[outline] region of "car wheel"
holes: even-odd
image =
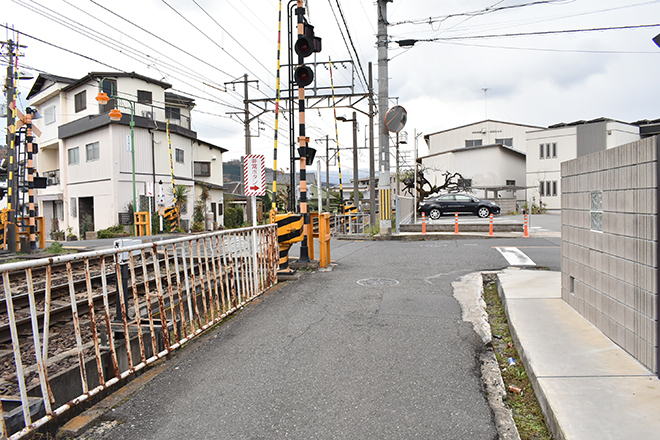
[[[477,213],[478,217],[483,218],[487,218],[490,214],[490,212],[488,208],[486,207],[480,207]]]
[[[436,220],[440,218],[442,214],[440,210],[436,208],[432,208],[429,213],[429,217],[434,220]]]

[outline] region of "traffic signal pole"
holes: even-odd
[[[387,3],[394,1],[392,0],[378,0],[378,32],[377,39],[378,61],[378,114],[379,122],[379,201],[380,213],[379,218],[381,235],[391,235],[391,201],[390,168],[389,135],[388,130],[385,124],[385,116],[388,110],[388,54],[387,21]]]
[[[307,154],[307,145],[310,140],[306,137],[305,124],[305,87],[303,81],[298,81],[299,87],[299,135],[298,139],[299,143],[300,165],[300,211],[303,216],[303,238],[300,249],[300,262],[309,262],[309,251],[307,239],[307,230],[310,226],[310,217],[307,208],[306,168]],[[304,17],[305,10],[303,6],[303,0],[298,0],[296,12],[298,27],[298,40],[304,35],[305,28]],[[301,67],[304,62],[304,55],[298,52],[298,63]]]

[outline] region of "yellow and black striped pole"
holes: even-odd
[[[340,199],[339,214],[344,214],[344,208],[343,187],[341,170],[340,151],[338,140],[338,129],[336,107],[335,96],[334,92],[333,71],[332,63],[329,57],[329,64],[331,84],[331,88],[333,104],[334,121],[335,131],[335,137],[337,152],[337,157],[339,176],[340,195]]]
[[[281,69],[280,65],[281,53],[281,34],[282,12],[282,0],[279,0],[278,28],[277,57],[276,86],[275,115],[274,148],[273,184],[272,199],[272,211],[274,215],[277,211],[277,157],[278,141],[279,119],[279,105],[281,93],[280,80],[280,75]]]
[[[299,137],[298,137],[300,157],[300,211],[303,217],[303,238],[301,243],[300,256],[299,261],[304,262],[309,262],[308,247],[306,229],[310,224],[310,217],[308,212],[307,199],[306,171],[307,147],[309,140],[306,136],[305,123],[305,86],[299,86]],[[298,38],[304,35],[304,13],[303,0],[298,0],[297,5],[297,19]],[[304,62],[304,57],[299,54],[297,63],[301,66]]]

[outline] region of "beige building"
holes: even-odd
[[[428,168],[427,177],[431,183],[440,182],[445,171],[460,173],[471,185],[475,194],[480,197],[496,199],[503,198],[525,201],[526,137],[529,130],[541,129],[540,127],[489,120],[479,122],[427,135],[424,138],[429,148],[429,154],[419,159],[424,167]]]

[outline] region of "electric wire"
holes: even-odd
[[[408,20],[390,23],[387,24],[390,26],[395,26],[405,24],[412,24],[416,25],[423,24],[429,24],[446,21],[450,18],[459,17],[471,17],[512,9],[516,9],[534,5],[558,3],[565,2],[565,0],[540,0],[537,1],[514,5],[497,7],[493,6],[476,11],[458,13],[420,19]],[[502,1],[498,1],[496,5],[503,2]]]
[[[614,30],[624,30],[659,27],[660,23],[656,24],[631,25],[625,26],[602,27],[596,28],[574,29],[547,31],[541,31],[517,33],[498,34],[467,36],[444,37],[440,37],[428,39],[421,39],[416,41],[423,42],[448,41],[474,39],[497,38],[507,37],[530,36],[582,33],[591,32],[598,32]]]
[[[227,76],[231,78],[236,76],[229,73],[206,61],[192,54],[188,51],[179,47],[159,36],[139,25],[127,19],[119,14],[104,6],[94,0],[89,0],[89,1],[120,19],[130,24],[155,38],[164,43],[174,48],[188,56]]]
[[[42,5],[41,8],[28,4],[23,3],[16,0],[12,1],[28,9],[78,33],[98,43],[107,47],[143,64],[147,64],[143,57],[149,58],[148,54],[139,51],[112,38],[71,19],[64,17],[60,14]],[[160,62],[164,65],[171,69],[176,70],[188,77],[194,79],[188,74],[173,66]],[[175,78],[187,85],[197,90],[204,92],[204,90],[172,75]],[[40,9],[48,10],[52,15],[48,14]],[[65,21],[69,19],[72,23]],[[229,106],[232,104],[225,103]],[[223,101],[216,97],[221,102]]]
[[[265,83],[267,87],[274,91],[267,83],[259,78],[259,77],[240,61],[221,46],[214,40],[193,23],[165,0],[161,0],[162,2],[178,15],[191,26],[229,56],[233,60],[241,66],[243,67],[256,78],[260,79],[261,81]]]
[[[359,56],[356,49],[348,26],[342,9],[339,0],[336,0],[337,8],[338,9],[342,19],[352,49],[355,54],[357,63],[359,68],[362,75],[361,80],[363,88],[366,90],[367,86],[366,86],[368,82],[361,63]],[[350,48],[349,51],[350,54]]]
[[[201,11],[205,13],[210,19],[244,50],[244,52],[251,56],[260,66],[264,68],[264,70],[268,71],[268,68],[246,48],[240,43],[240,41],[233,37],[230,32],[229,32],[209,13],[195,0],[192,0],[198,7]]]
[[[210,83],[214,82],[213,80],[200,74],[192,69],[180,63],[176,60],[164,53],[129,35],[124,32],[123,35],[161,56],[182,67],[180,67],[163,62],[159,60],[153,59],[154,64],[159,63],[163,64],[163,65],[176,70],[187,76],[192,78],[192,75],[196,75],[198,80],[202,79]],[[72,3],[67,0],[61,0],[65,3],[84,14],[105,25],[112,28],[107,22],[99,18],[95,15]],[[149,58],[154,58],[147,53],[142,52],[132,48],[131,49]],[[112,38],[117,44],[130,48],[130,47]],[[94,29],[94,33],[99,33],[98,30]],[[110,39],[112,37],[103,36],[106,38]],[[73,22],[78,23],[73,20],[69,18]],[[79,23],[81,26],[85,26]]]

